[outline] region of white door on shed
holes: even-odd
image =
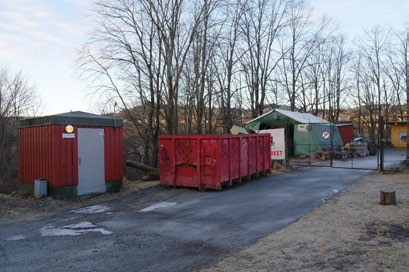
[[[77,134],[78,132],[78,181],[77,194],[82,195],[94,193],[106,192],[105,177],[104,152],[104,129],[84,128],[79,128]]]

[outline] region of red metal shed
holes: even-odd
[[[48,193],[56,198],[63,199],[89,194],[120,191],[124,174],[123,161],[123,124],[122,119],[114,118],[76,111],[54,115],[21,120],[19,130],[19,176],[21,184],[32,193],[35,181],[40,178],[44,179],[48,185]]]
[[[160,136],[159,140],[160,144],[160,182],[165,185],[215,189],[221,189],[222,185],[227,185],[231,186],[233,181],[241,182],[243,178],[249,180],[249,179],[261,175],[266,175],[271,169],[271,134],[266,134],[227,135],[183,136]]]
[[[340,134],[344,145],[347,143],[349,143],[353,138],[353,124],[351,123],[347,124],[338,124],[336,125]]]

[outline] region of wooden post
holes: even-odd
[[[395,191],[389,190],[383,190],[385,191],[380,191],[380,204],[383,205],[396,205],[396,196]]]

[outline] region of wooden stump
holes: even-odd
[[[389,190],[383,190],[385,191],[380,191],[380,204],[383,205],[396,205],[396,196],[395,191]]]

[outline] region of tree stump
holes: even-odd
[[[395,191],[389,190],[382,190],[384,191],[380,191],[380,204],[383,205],[396,205],[396,196]]]

